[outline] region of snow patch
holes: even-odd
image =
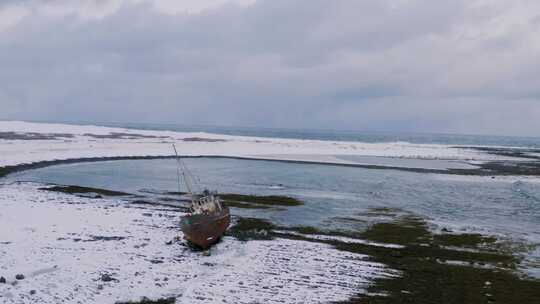
[[[366,245],[378,247],[400,249],[405,247],[401,245],[385,243],[374,242],[366,240],[341,236],[320,235],[316,234],[303,234],[298,232],[292,231],[287,231],[275,230],[276,233],[287,234],[299,236],[309,239],[327,241],[336,241],[345,243]]]
[[[170,147],[171,143],[176,143],[180,154],[188,156],[222,156],[261,159],[290,160],[342,164],[355,164],[356,162],[337,157],[349,155],[354,156],[373,156],[397,158],[454,160],[479,162],[492,160],[517,159],[509,157],[494,155],[472,149],[455,147],[447,145],[425,144],[415,144],[403,142],[385,143],[344,142],[332,141],[267,138],[223,135],[195,132],[154,131],[77,125],[35,123],[12,121],[0,121],[0,132],[9,132],[47,134],[71,134],[71,138],[60,137],[55,139],[28,140],[0,139],[0,167],[44,161],[102,157],[146,156],[169,156],[173,154]],[[140,135],[144,137],[100,137],[98,136],[126,133]],[[201,140],[183,140],[195,138]]]
[[[44,185],[33,183],[0,184],[0,255],[2,259],[0,274],[8,279],[8,284],[0,284],[0,302],[8,304],[31,303],[112,303],[116,301],[137,300],[144,296],[152,298],[177,297],[177,303],[214,303],[218,302],[239,303],[319,303],[345,300],[365,290],[375,278],[395,276],[399,274],[381,264],[369,261],[367,256],[340,251],[327,244],[278,238],[274,240],[241,242],[227,236],[207,254],[194,251],[178,242],[167,245],[176,237],[183,237],[177,225],[181,214],[177,209],[160,206],[135,206],[118,199],[95,199],[39,190]],[[18,273],[26,277],[20,281],[15,278]]]

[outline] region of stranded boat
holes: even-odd
[[[202,248],[207,248],[218,241],[227,229],[230,223],[230,215],[228,207],[223,206],[219,198],[216,193],[211,193],[206,189],[202,195],[193,198],[190,213],[182,217],[181,222],[181,228],[184,234],[185,239],[194,244]]]
[[[205,249],[218,242],[230,224],[230,215],[229,208],[224,206],[216,192],[212,192],[205,190],[200,194],[195,194],[193,190],[193,186],[195,182],[193,176],[178,155],[175,146],[173,145],[177,161],[178,184],[180,188],[180,174],[182,174],[184,182],[191,199],[190,212],[181,218],[180,226],[184,234],[184,238],[191,243]]]

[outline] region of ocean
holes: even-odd
[[[538,137],[501,136],[489,135],[437,134],[439,133],[411,133],[334,130],[291,129],[281,128],[236,127],[170,124],[123,123],[105,123],[104,126],[128,128],[148,130],[163,130],[189,132],[205,132],[219,134],[262,137],[298,139],[326,140],[339,141],[355,141],[371,143],[384,142],[405,142],[421,144],[443,144],[447,145],[486,146],[522,147],[531,148],[540,148],[540,132]]]

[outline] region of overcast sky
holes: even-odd
[[[0,5],[0,119],[169,123],[300,128],[463,133],[540,136],[540,0],[458,0],[446,1],[424,0],[158,0],[1,0]]]

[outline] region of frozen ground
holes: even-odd
[[[221,135],[204,133],[189,133],[166,131],[151,131],[90,126],[3,121],[0,125],[0,167],[49,160],[59,160],[94,157],[131,156],[161,156],[172,155],[170,144],[174,142],[182,155],[200,156],[205,155],[242,157],[261,159],[290,160],[314,162],[346,164],[365,164],[366,160],[342,156],[385,157],[432,160],[475,161],[484,161],[506,159],[513,159],[510,157],[494,155],[472,149],[451,147],[446,145],[422,144],[413,144],[404,142],[382,143],[338,142],[314,140],[305,140],[249,137]],[[373,157],[369,160],[373,164]]]
[[[178,228],[180,212],[176,209],[159,206],[132,205],[115,199],[92,199],[38,190],[43,185],[30,183],[0,185],[0,275],[8,279],[6,284],[0,283],[0,303],[113,303],[118,300],[136,300],[143,296],[158,298],[171,296],[178,298],[178,303],[313,303],[345,300],[361,292],[377,277],[398,275],[395,271],[367,260],[367,256],[340,251],[323,242],[329,236],[315,235],[308,237],[313,241],[303,241],[280,238],[269,241],[240,242],[233,238],[226,238],[211,250],[210,255],[192,251],[178,242],[167,243],[182,235]],[[103,157],[146,156],[172,156],[170,144],[174,142],[182,155],[203,156],[225,156],[324,163],[357,164],[386,157],[419,160],[443,160],[458,163],[510,159],[516,158],[492,154],[472,149],[430,144],[341,142],[249,137],[163,131],[150,131],[88,126],[18,122],[0,122],[0,167],[56,160]],[[376,246],[392,246],[392,244],[377,244],[341,237],[338,241]],[[16,280],[16,274],[24,274],[24,280]],[[411,163],[398,161],[406,166]]]
[[[367,256],[339,251],[327,244],[278,238],[273,240],[241,242],[228,237],[211,249],[210,254],[194,251],[173,240],[182,236],[177,224],[181,214],[177,209],[149,205],[143,207],[114,199],[92,199],[39,190],[43,185],[31,183],[0,184],[0,258],[0,275],[8,279],[6,284],[0,284],[0,303],[113,303],[119,300],[135,300],[145,296],[153,298],[176,297],[178,303],[313,303],[345,300],[359,293],[375,278],[398,274],[380,264],[367,261]],[[15,278],[18,273],[26,277],[20,281]]]

